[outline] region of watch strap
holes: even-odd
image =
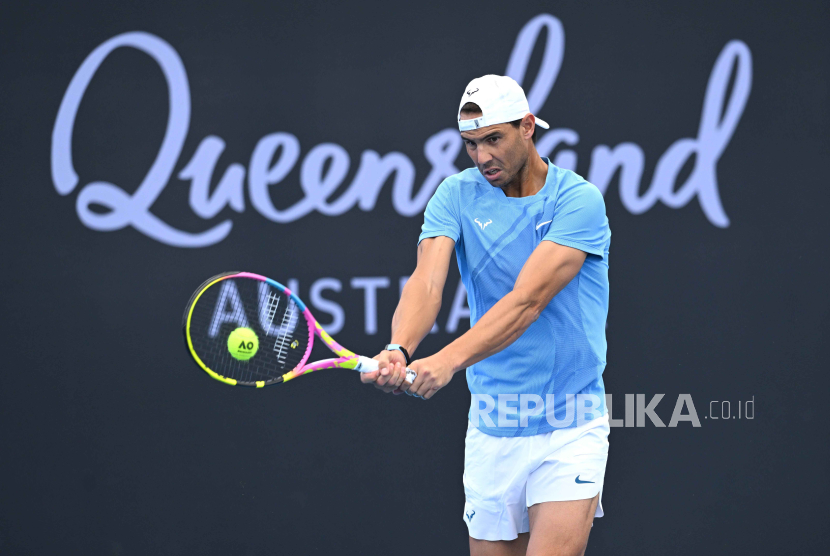
[[[411,358],[407,351],[403,346],[396,344],[387,344],[383,350],[395,350],[399,351],[404,355],[407,367],[411,362]]]

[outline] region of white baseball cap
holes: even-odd
[[[459,131],[469,131],[483,127],[510,122],[521,119],[530,112],[528,103],[524,91],[518,83],[510,77],[494,75],[485,75],[471,81],[462,96],[458,111]],[[483,116],[473,119],[461,120],[461,108],[468,102],[476,103],[481,110]],[[546,129],[550,128],[548,123],[536,117],[534,122],[540,127]]]

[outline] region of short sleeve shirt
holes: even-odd
[[[592,394],[598,397],[600,405],[594,408],[601,416],[606,412],[602,374],[606,364],[605,326],[609,301],[608,262],[611,235],[602,194],[597,188],[572,171],[560,168],[545,160],[549,167],[544,187],[532,197],[508,198],[501,189],[490,184],[475,167],[444,179],[428,204],[419,240],[439,236],[453,238],[461,277],[466,288],[471,315],[471,326],[512,289],[524,264],[541,241],[549,241],[584,251],[588,255],[578,275],[558,293],[542,312],[540,316],[513,344],[467,369],[467,381],[472,395],[489,395],[496,401],[499,395],[534,394],[547,401],[552,399],[558,420],[565,416],[567,395]],[[498,436],[529,436],[555,430],[544,414],[528,417],[527,426],[489,426],[479,421],[481,432]]]

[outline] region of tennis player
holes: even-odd
[[[458,127],[475,167],[445,179],[428,204],[419,240],[417,266],[404,289],[392,323],[392,341],[378,357],[380,370],[360,377],[387,392],[402,389],[429,400],[463,368],[473,397],[466,439],[464,482],[466,501],[463,518],[469,529],[471,555],[583,555],[594,518],[604,515],[600,501],[607,458],[609,428],[602,375],[606,362],[605,327],[609,298],[608,267],[610,232],[601,191],[574,172],[557,167],[535,149],[536,126],[548,129],[548,124],[531,114],[523,89],[509,77],[489,75],[472,80],[462,95],[458,113]],[[437,318],[453,249],[467,290],[472,328],[436,354],[419,360],[408,360]],[[405,383],[402,370],[407,364],[419,374],[411,386]]]

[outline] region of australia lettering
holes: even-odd
[[[456,128],[445,128],[425,140],[424,155],[432,168],[417,189],[413,161],[404,153],[363,150],[350,183],[336,199],[331,197],[342,186],[353,163],[345,148],[335,143],[320,143],[303,154],[297,137],[288,132],[274,132],[259,139],[246,166],[237,162],[227,166],[212,193],[211,186],[219,157],[225,149],[225,140],[212,134],[204,138],[176,177],[190,182],[189,207],[200,219],[211,220],[227,207],[244,214],[247,202],[263,217],[277,223],[291,223],[315,211],[333,217],[357,207],[366,212],[373,210],[383,185],[391,181],[392,206],[398,214],[409,217],[420,214],[443,179],[460,171],[454,164],[463,145]],[[76,114],[89,84],[103,61],[117,48],[130,47],[146,53],[160,66],[167,84],[170,105],[165,135],[155,160],[133,195],[113,183],[94,180],[81,187],[75,204],[78,217],[85,226],[98,231],[113,231],[129,226],[162,243],[173,246],[197,248],[216,244],[226,238],[234,225],[230,218],[196,232],[182,230],[152,214],[152,206],[170,181],[177,166],[190,125],[191,107],[189,83],[183,62],[175,49],[161,38],[143,31],[117,35],[98,46],[83,62],[72,79],[61,102],[52,135],[51,166],[53,185],[60,195],[68,195],[78,187],[71,146]],[[587,178],[605,193],[614,175],[619,171],[620,200],[631,214],[643,214],[659,201],[672,208],[680,208],[696,197],[706,218],[718,228],[730,225],[720,199],[716,166],[741,117],[751,89],[752,61],[748,46],[734,39],[725,46],[715,62],[706,89],[697,137],[678,139],[658,160],[650,185],[642,192],[641,182],[646,160],[642,147],[629,141],[613,146],[599,145],[593,149]],[[561,22],[552,15],[542,14],[531,19],[519,33],[505,72],[523,85],[531,54],[543,30],[548,30],[541,65],[531,86],[525,86],[531,111],[540,113],[558,76],[564,53],[564,32]],[[573,129],[553,129],[542,135],[536,147],[542,156],[553,155],[556,165],[576,170],[578,135]],[[299,162],[300,200],[287,207],[277,206],[274,193]],[[693,169],[682,183],[677,183],[683,166],[694,157]],[[733,71],[736,77],[730,91],[729,82]]]

